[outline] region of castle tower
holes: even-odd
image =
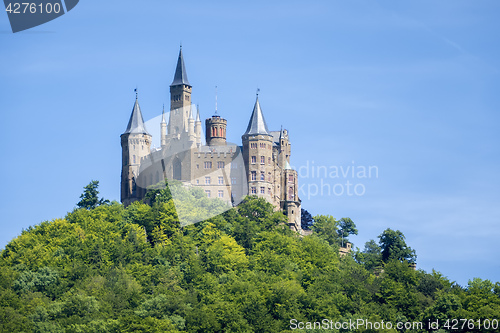
[[[179,54],[178,60],[173,82],[170,87],[171,109],[168,127],[168,134],[173,138],[180,138],[181,133],[188,132],[188,120],[190,111],[192,87],[189,83],[186,71],[181,47]]]
[[[121,187],[121,201],[126,207],[132,202],[143,198],[145,189],[137,185],[137,180],[139,176],[140,167],[142,159],[150,154],[150,149],[152,136],[148,133],[146,129],[136,93],[136,100],[126,130],[121,136],[122,158]]]
[[[283,169],[285,169],[288,162],[289,164],[290,160],[291,150],[291,145],[289,139],[287,130],[282,128],[280,132],[278,147],[279,154],[278,159],[279,166]]]
[[[282,198],[281,207],[283,211],[288,217],[289,227],[293,230],[301,232],[301,202],[298,196],[298,176],[297,171],[292,169],[288,161],[285,161],[284,176],[282,180]]]
[[[206,119],[206,144],[209,146],[226,146],[226,134],[227,120],[222,118],[218,115],[214,115],[210,118]]]
[[[247,172],[248,186],[248,191],[249,195],[256,195],[265,197],[268,201],[272,203],[274,190],[273,185],[273,174],[272,151],[273,138],[269,131],[262,112],[259,101],[257,96],[253,111],[246,131],[242,136],[243,150],[243,158]]]

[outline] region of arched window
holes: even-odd
[[[136,164],[136,155],[133,155],[133,164]]]

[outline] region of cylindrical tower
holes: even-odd
[[[209,146],[226,146],[226,134],[227,120],[222,118],[217,115],[215,115],[210,118],[206,119],[206,144]]]
[[[249,186],[248,193],[251,195],[256,195],[264,197],[272,204],[274,195],[273,180],[274,168],[272,154],[273,137],[268,129],[257,97],[254,107],[246,132],[242,135],[243,151],[243,158],[247,172],[248,186]]]

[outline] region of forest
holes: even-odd
[[[175,210],[184,209],[196,214],[196,207],[218,210],[221,205],[198,190],[170,183],[183,193],[184,208],[174,206],[169,186],[152,188],[144,202],[136,202],[125,208],[121,204],[98,198],[98,181],[93,181],[86,187],[76,207],[63,218],[40,223],[22,231],[21,235],[9,242],[0,253],[0,332],[347,332],[499,332],[500,308],[500,283],[476,278],[463,287],[436,271],[428,272],[411,267],[416,260],[416,251],[406,244],[404,235],[399,230],[381,230],[380,237],[341,257],[339,250],[357,230],[352,219],[303,213],[304,225],[314,231],[311,235],[303,237],[287,228],[285,216],[262,198],[249,196],[239,206],[199,223],[181,227]],[[333,325],[359,321],[390,324],[383,327]],[[408,325],[397,328],[396,323],[423,323],[422,326]]]

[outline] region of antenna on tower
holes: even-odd
[[[218,115],[217,102],[217,86],[215,86],[215,115]]]
[[[260,88],[257,88],[256,95],[257,99],[260,91]]]
[[[138,99],[138,89],[136,85],[136,89],[135,87],[134,91],[136,94],[136,99]]]

